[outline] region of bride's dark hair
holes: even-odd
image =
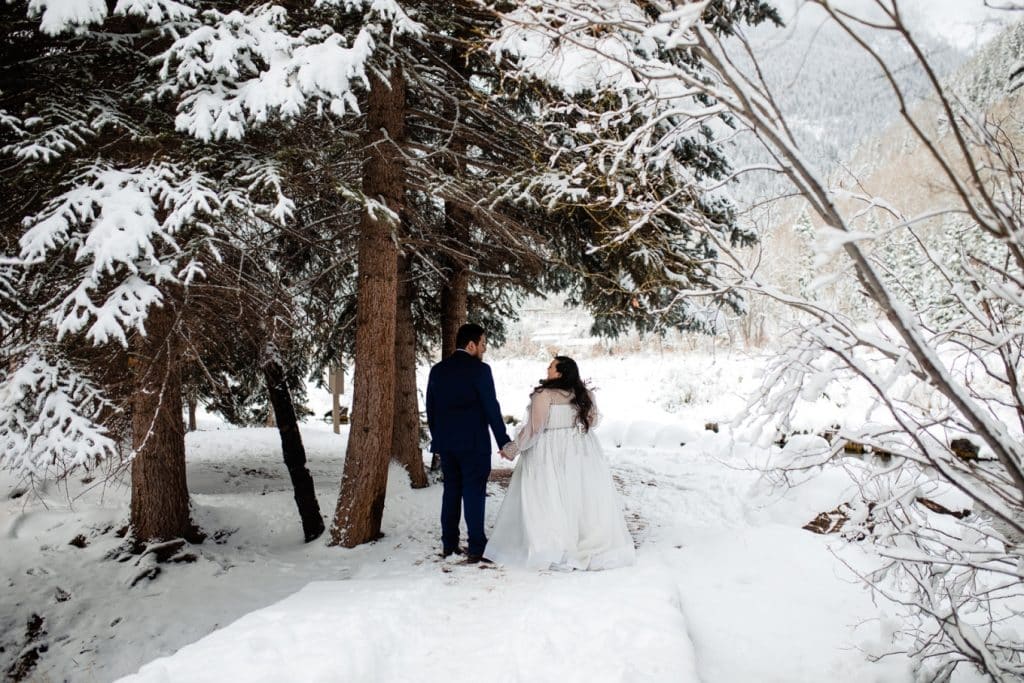
[[[572,358],[564,356],[555,356],[555,368],[561,377],[542,380],[534,390],[533,394],[543,389],[559,389],[573,393],[572,403],[576,408],[576,420],[585,432],[589,431],[593,402],[589,392],[580,377],[578,366]]]

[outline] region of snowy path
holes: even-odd
[[[541,573],[443,564],[437,556],[440,486],[411,491],[401,470],[391,470],[382,540],[350,550],[303,543],[275,429],[230,429],[213,420],[187,438],[188,478],[195,521],[212,536],[202,545],[186,547],[194,562],[161,564],[123,553],[124,540],[115,533],[125,523],[129,489],[124,483],[75,485],[71,496],[55,487],[20,498],[0,499],[0,571],[6,582],[0,597],[0,663],[3,670],[38,653],[31,675],[36,680],[109,681],[128,675],[130,680],[290,680],[451,682],[477,674],[499,681],[583,681],[741,683],[910,682],[906,658],[867,663],[864,652],[879,654],[891,647],[892,619],[874,604],[828,547],[832,540],[799,529],[810,519],[851,496],[843,481],[824,476],[772,503],[743,463],[765,453],[702,429],[705,423],[735,412],[737,396],[758,365],[678,356],[643,359],[593,358],[586,363],[603,387],[598,399],[608,420],[598,429],[625,500],[627,520],[638,546],[637,566],[605,573]],[[330,519],[338,492],[345,442],[320,421],[301,427],[322,511]],[[516,413],[546,360],[510,360],[495,364],[505,412]],[[504,490],[494,483],[487,508],[489,525],[497,513]],[[322,414],[331,397],[314,394],[313,409]],[[640,392],[637,376],[661,378]],[[863,562],[851,548],[842,559]]]
[[[129,681],[283,681],[347,681],[466,680],[475,672],[492,681],[544,681],[647,680],[687,682],[698,680],[674,584],[663,568],[644,568],[623,577],[610,573],[581,576],[516,574],[462,567],[432,577],[376,579],[313,583],[279,603],[253,613],[167,658],[147,665]]]
[[[909,680],[904,660],[868,664],[860,647],[872,648],[878,626],[856,629],[857,623],[879,616],[862,589],[842,575],[842,567],[826,548],[827,541],[782,518],[802,519],[802,507],[779,505],[767,516],[749,501],[754,474],[724,466],[721,457],[730,447],[725,437],[707,433],[683,448],[659,449],[629,444],[608,449],[640,550],[636,567],[600,573],[529,572],[507,568],[482,568],[443,562],[436,558],[436,518],[441,487],[414,492],[404,485],[402,470],[393,469],[385,522],[385,539],[350,551],[333,548],[314,549],[314,566],[333,561],[330,575],[342,580],[315,581],[280,601],[253,612],[165,658],[150,663],[125,681],[281,680],[342,681],[462,681],[477,671],[496,681],[698,681],[702,683]],[[499,508],[502,488],[492,483],[487,513],[491,521]],[[312,467],[329,479],[330,473],[315,458]],[[210,481],[209,504],[222,499]]]
[[[352,550],[323,549],[336,562],[332,574],[346,577],[336,581],[316,581],[271,606],[253,612],[172,655],[149,664],[125,681],[219,681],[227,678],[262,681],[294,679],[300,666],[302,681],[459,681],[475,670],[496,681],[699,681],[675,578],[662,563],[643,561],[630,569],[591,573],[531,572],[442,561],[437,556],[436,522],[441,487],[410,491],[400,468],[392,468],[384,540]],[[195,466],[198,495],[223,500],[214,490],[221,485],[222,462]],[[488,518],[493,522],[504,489],[494,482],[489,487]],[[247,464],[249,477],[273,473],[272,468]],[[619,467],[619,479],[632,488],[635,477]],[[631,526],[647,527],[646,520],[637,515]],[[311,463],[315,476],[322,467],[315,458]],[[331,479],[326,470],[317,480]]]

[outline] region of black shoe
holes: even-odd
[[[446,558],[452,555],[463,555],[463,550],[459,548],[454,549],[447,549],[443,550],[441,554],[442,558]]]
[[[493,562],[486,558],[481,555],[473,555],[471,554],[466,556],[465,564],[493,564]]]

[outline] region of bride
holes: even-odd
[[[520,456],[485,551],[485,557],[499,563],[537,568],[576,569],[604,569],[633,564],[635,557],[634,545],[624,522],[622,509],[609,467],[598,441],[592,431],[599,419],[593,395],[582,383],[576,361],[564,356],[557,356],[548,367],[547,376],[532,392],[527,420],[516,436]]]

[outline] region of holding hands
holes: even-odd
[[[514,460],[517,455],[519,455],[519,447],[515,441],[509,441],[505,446],[500,449],[499,453],[502,458],[510,461]]]

